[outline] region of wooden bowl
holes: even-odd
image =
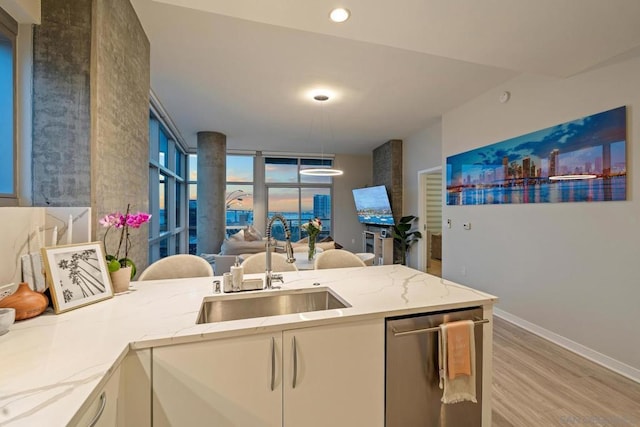
[[[44,295],[38,292],[32,291],[27,283],[21,283],[13,294],[0,300],[0,308],[15,308],[15,320],[22,320],[34,317],[39,315],[46,310],[48,303],[48,298]]]

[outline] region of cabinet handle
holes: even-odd
[[[275,385],[275,371],[276,367],[275,352],[275,340],[273,336],[271,339],[271,381],[270,385],[271,391],[274,391]]]
[[[293,356],[293,377],[292,388],[294,389],[296,388],[297,378],[297,352],[296,339],[294,335],[292,342]]]
[[[100,418],[106,406],[107,399],[106,392],[107,391],[103,391],[100,396],[100,406],[97,413],[96,414],[89,423],[87,427],[93,427],[96,425]]]

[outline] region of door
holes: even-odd
[[[369,321],[346,323],[286,331],[283,333],[284,359],[283,367],[284,397],[284,427],[347,427],[360,426],[375,427],[384,425],[384,318]]]
[[[434,275],[441,277],[442,265],[442,168],[439,167],[419,172],[420,190],[420,215],[421,227],[423,231],[423,238],[420,244],[420,261],[419,265],[420,269]]]
[[[228,427],[234,426],[273,427],[282,426],[281,352],[281,333],[254,335],[157,348],[153,348],[153,426],[205,426]]]

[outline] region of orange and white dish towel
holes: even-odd
[[[442,403],[446,404],[467,401],[477,403],[476,396],[475,353],[474,323],[471,319],[440,324],[439,367],[439,376],[440,380],[439,387],[443,390]]]

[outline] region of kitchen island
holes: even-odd
[[[490,409],[492,326],[492,306],[497,300],[494,296],[402,266],[390,265],[372,267],[291,272],[284,273],[283,290],[306,289],[318,287],[328,288],[350,305],[344,308],[213,323],[195,324],[204,297],[224,298],[228,296],[213,294],[212,278],[183,279],[162,281],[134,282],[132,291],[101,302],[58,315],[48,312],[36,318],[14,324],[9,333],[0,338],[0,426],[66,425],[78,421],[78,414],[88,411],[109,379],[126,358],[134,354],[148,354],[150,348],[160,354],[167,349],[219,340],[278,333],[305,328],[341,326],[353,322],[383,322],[387,317],[482,306],[489,323],[483,324],[483,425],[490,425]],[[149,374],[150,368],[142,358],[142,371]],[[285,380],[281,377],[275,379],[279,386]],[[262,360],[256,355],[255,364],[262,364]]]

